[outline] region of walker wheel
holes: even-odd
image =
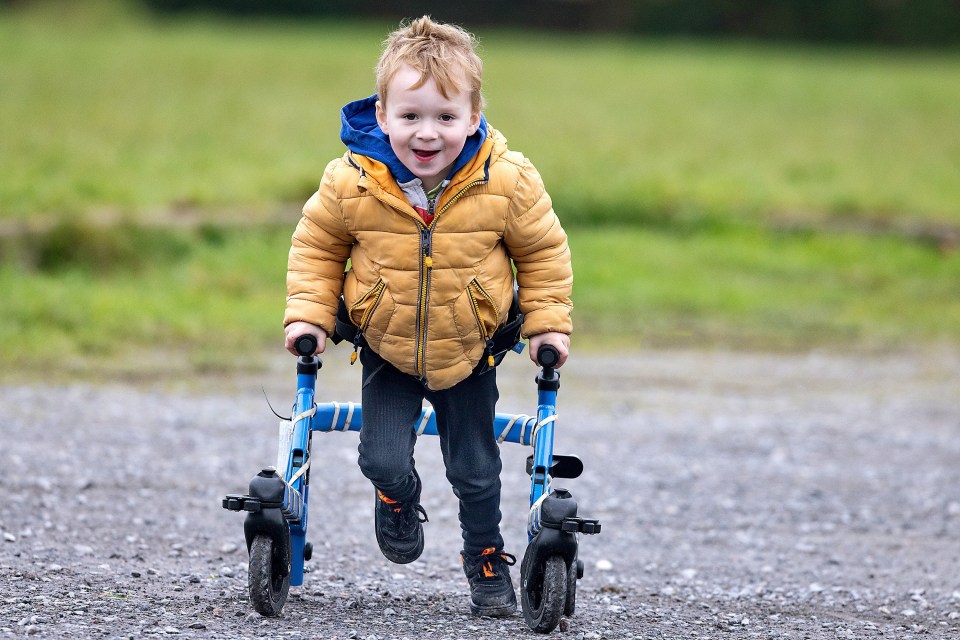
[[[260,614],[267,617],[274,617],[280,614],[288,594],[290,584],[291,556],[289,537],[279,542],[266,535],[256,535],[250,548],[249,571],[249,595],[252,606]]]
[[[556,628],[565,610],[565,602],[568,591],[568,568],[563,558],[559,556],[549,556],[542,567],[529,566],[528,556],[525,554],[521,569],[522,578],[521,591],[521,599],[524,618],[528,626],[534,631],[540,633],[549,633]]]
[[[567,572],[566,595],[563,613],[566,617],[571,617],[575,614],[577,581],[583,574],[583,562],[577,559],[570,564]]]

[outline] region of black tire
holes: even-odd
[[[549,633],[557,627],[564,611],[567,591],[567,566],[561,556],[550,556],[542,567],[522,566],[522,575],[521,596],[524,618],[528,626],[534,631],[540,633]],[[527,564],[526,556],[523,565]]]
[[[578,560],[575,559],[570,565],[567,571],[566,595],[563,616],[571,617],[575,614],[576,600],[576,593],[578,574]]]
[[[274,617],[280,615],[289,591],[291,566],[289,539],[285,543],[275,544],[273,539],[265,535],[256,535],[250,549],[248,588],[250,600],[254,609],[263,616]]]

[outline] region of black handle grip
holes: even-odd
[[[553,345],[545,344],[540,346],[537,353],[537,359],[540,365],[544,367],[551,368],[555,367],[560,362],[560,355],[557,349]]]
[[[318,346],[318,342],[315,336],[308,334],[298,337],[294,342],[294,347],[297,353],[303,356],[307,357],[311,356],[315,353]]]

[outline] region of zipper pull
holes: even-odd
[[[428,269],[432,268],[433,262],[431,255],[431,236],[429,228],[421,228],[421,245],[424,267]]]
[[[493,353],[493,349],[494,343],[492,339],[487,339],[486,344],[487,363],[491,367],[495,367],[495,361]]]
[[[361,331],[358,329],[354,337],[354,349],[350,356],[350,365],[354,365],[358,358],[359,343],[361,338]]]

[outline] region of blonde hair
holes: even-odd
[[[448,99],[451,93],[464,92],[470,93],[472,111],[479,113],[485,104],[481,91],[482,62],[476,52],[477,39],[459,26],[434,22],[428,14],[406,24],[402,23],[384,42],[384,50],[376,66],[376,90],[380,101],[387,102],[387,85],[402,65],[408,65],[420,73],[420,79],[411,88],[418,88],[431,78],[435,81],[442,95]]]

